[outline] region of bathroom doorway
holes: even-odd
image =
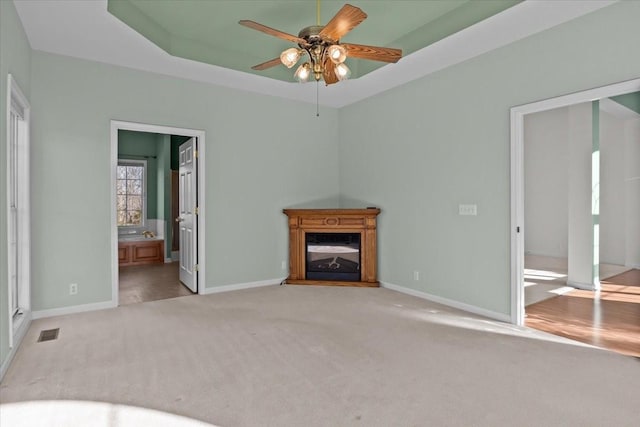
[[[111,121],[112,197],[112,299],[118,306],[203,293],[204,272],[198,262],[203,255],[203,241],[204,221],[202,215],[193,215],[193,240],[187,251],[189,264],[182,262],[185,258],[180,256],[180,239],[173,236],[179,232],[180,206],[180,195],[186,194],[184,189],[180,191],[180,180],[174,179],[181,167],[179,148],[187,139],[192,145],[192,195],[189,199],[195,211],[200,214],[204,211],[203,194],[203,169],[200,165],[205,132],[194,130],[116,121]],[[188,284],[180,280],[184,267],[192,271]]]

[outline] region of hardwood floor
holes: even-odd
[[[560,295],[574,289],[566,285],[568,272],[568,262],[567,258],[563,258],[535,255],[525,255],[524,283],[525,287],[525,307],[537,302]],[[604,279],[627,271],[630,268],[612,264],[601,263],[599,267],[600,269],[600,277]]]
[[[527,306],[525,322],[526,326],[632,356],[640,357],[640,270],[635,269],[617,275],[602,281],[602,288],[599,292],[576,290]]]
[[[172,262],[174,263],[149,265],[143,266],[134,266],[120,267],[119,272],[119,305],[124,305],[173,298],[183,296],[193,295],[194,294],[179,281],[179,262]]]

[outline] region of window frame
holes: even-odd
[[[138,225],[117,225],[119,234],[137,234],[142,232],[147,226],[147,177],[148,167],[147,160],[132,159],[126,158],[118,158],[116,169],[116,188],[114,189],[116,192],[116,201],[118,196],[117,189],[117,167],[122,166],[137,166],[143,168],[142,187],[142,204],[141,223]],[[117,202],[116,205],[116,225],[118,215],[117,212]]]
[[[22,340],[31,321],[31,270],[30,193],[30,139],[31,105],[10,72],[7,77],[6,122],[6,195],[7,259],[7,300],[10,352],[14,352],[17,346]],[[0,378],[3,373],[0,366]]]

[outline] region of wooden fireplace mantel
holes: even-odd
[[[365,209],[284,209],[283,212],[288,216],[289,236],[289,276],[284,282],[288,284],[376,287],[380,286],[377,278],[376,221],[381,209],[375,208]],[[360,233],[360,281],[340,281],[306,280],[306,233]]]

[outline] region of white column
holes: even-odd
[[[625,122],[625,186],[626,198],[625,213],[626,217],[625,244],[625,265],[631,267],[640,269],[640,119],[632,119]]]
[[[597,252],[594,239],[594,231],[598,231],[594,226],[594,190],[593,186],[595,177],[592,172],[592,166],[594,162],[594,150],[592,110],[592,103],[584,103],[569,107],[569,126],[568,151],[569,155],[568,186],[569,197],[568,202],[568,278],[567,283],[572,286],[588,289],[595,289],[598,282],[595,265],[597,261],[593,254]],[[599,152],[595,157],[599,173]]]

